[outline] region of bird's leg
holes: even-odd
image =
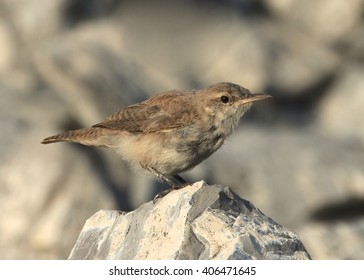
[[[177,175],[172,176],[181,184],[189,183],[185,180],[181,177],[181,176],[177,174]]]
[[[177,184],[174,182],[169,178],[164,175],[153,168],[146,166],[141,166],[150,172],[159,179],[166,183],[171,187],[175,186]]]
[[[163,197],[169,193],[174,190],[180,189],[190,184],[179,175],[174,175],[172,178],[175,180],[172,180],[158,171],[151,167],[141,165],[142,167],[150,172],[155,176],[170,186],[170,188],[159,193],[154,197],[153,201],[155,204],[157,200]]]

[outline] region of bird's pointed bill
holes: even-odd
[[[265,99],[273,97],[271,95],[263,94],[252,94],[250,95],[246,98],[242,100],[239,102],[241,106],[242,105],[248,103],[249,103]]]

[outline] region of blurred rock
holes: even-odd
[[[150,69],[149,76],[156,78],[153,80],[164,78],[160,90],[169,90],[173,88],[200,87],[220,81],[229,81],[244,85],[249,88],[258,89],[263,86],[265,77],[254,73],[264,73],[265,54],[261,36],[256,35],[262,33],[259,29],[259,22],[252,24],[247,20],[238,16],[238,12],[217,3],[205,3],[201,5],[195,5],[188,1],[159,1],[159,6],[152,2],[138,1],[125,1],[120,9],[120,17],[125,43],[125,52],[146,69]],[[147,87],[153,90],[153,84]]]
[[[65,111],[56,100],[52,99],[50,94],[39,88],[37,93],[25,93],[21,91],[22,87],[12,88],[13,82],[0,81],[2,100],[0,104],[0,123],[2,130],[0,141],[0,201],[2,208],[0,215],[0,228],[1,232],[0,247],[0,259],[53,259],[66,258],[82,225],[84,219],[99,209],[115,208],[116,202],[106,184],[96,171],[95,163],[90,160],[85,153],[69,146],[61,146],[47,147],[40,144],[41,139],[55,129],[49,123],[54,123],[60,118],[64,118]],[[30,76],[29,79],[36,84],[35,78]]]
[[[62,27],[61,24],[61,9],[64,4],[64,0],[56,0],[52,1],[42,0],[1,0],[1,8],[6,14],[6,18],[10,21],[15,32],[14,36],[23,44],[26,44],[22,47],[29,50],[37,46],[40,42],[54,33],[59,32]],[[21,56],[26,55],[21,52]]]
[[[90,218],[86,223],[68,259],[306,259],[310,258],[303,245],[295,234],[277,224],[258,210],[249,202],[238,197],[227,188],[215,185],[210,186],[201,181],[192,185],[173,192],[157,201],[157,203],[150,202],[129,213],[122,213],[115,211],[100,211]]]
[[[357,27],[361,20],[364,7],[364,3],[363,0],[349,0],[345,1],[337,0],[322,0],[318,1],[312,0],[305,1],[295,0],[264,0],[264,2],[269,9],[278,17],[295,28],[309,34],[314,40],[320,40],[332,43],[340,39]]]
[[[346,58],[346,64],[350,65],[351,64],[357,65],[361,65],[364,60],[364,28],[363,23],[361,26],[349,34],[341,44],[340,47],[345,54]]]
[[[342,73],[335,83],[327,93],[324,100],[322,100],[318,113],[318,122],[323,133],[331,135],[336,138],[358,138],[364,141],[364,113],[363,109],[364,99],[364,66],[357,64],[353,64],[343,69]]]
[[[131,94],[123,90],[128,83],[121,77],[121,73],[117,71],[123,61],[116,53],[121,52],[122,46],[119,32],[109,24],[100,24],[96,26],[81,26],[77,28],[72,32],[54,38],[48,42],[43,44],[34,54],[33,59],[35,65],[40,75],[47,84],[65,104],[70,111],[69,114],[83,126],[90,126],[106,117],[110,113],[120,108],[123,104],[123,99],[132,102],[132,98],[127,99],[126,93]]]
[[[40,137],[46,130],[40,129],[22,135],[22,140],[15,152],[7,157],[7,162],[0,165],[1,189],[0,203],[3,207],[0,216],[0,225],[2,236],[0,243],[1,248],[0,259],[14,259],[43,258],[52,259],[65,258],[77,233],[82,225],[82,220],[89,216],[91,212],[103,208],[113,208],[114,200],[110,194],[102,188],[103,183],[92,171],[92,167],[85,156],[81,162],[77,154],[66,148],[50,148],[45,152],[44,146],[38,145]],[[75,186],[76,181],[80,184]],[[83,174],[88,174],[86,178]]]
[[[337,72],[337,68],[340,62],[338,54],[328,47],[315,40],[311,37],[284,24],[279,23],[272,26],[270,22],[266,22],[265,37],[270,39],[267,42],[267,53],[270,54],[269,58],[268,69],[270,74],[267,80],[267,84],[274,90],[276,95],[290,97],[299,96],[301,97],[305,95],[309,96],[313,95],[312,90]]]
[[[299,234],[311,255],[312,259],[330,259],[337,260],[335,259],[350,260],[360,260],[364,259],[364,244],[362,241],[364,234],[364,218],[359,219],[352,219],[344,222],[340,221],[326,223],[312,222],[306,224],[303,228],[299,230]],[[360,208],[364,209],[364,202]]]
[[[11,67],[14,62],[16,53],[15,52],[14,38],[12,38],[11,31],[9,26],[7,22],[2,19],[0,19],[0,42],[2,42],[0,45],[0,73],[3,73],[7,71]]]

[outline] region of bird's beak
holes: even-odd
[[[258,94],[251,94],[246,98],[243,99],[239,101],[239,105],[241,105],[254,102],[265,99],[273,97],[270,95],[264,94],[260,94],[260,93]]]

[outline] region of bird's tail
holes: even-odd
[[[96,127],[95,128],[91,127],[92,128],[84,128],[70,131],[52,136],[43,139],[42,144],[47,144],[59,142],[72,142],[90,146],[110,146],[103,140],[108,138],[102,136],[107,136],[104,128],[100,128]]]

